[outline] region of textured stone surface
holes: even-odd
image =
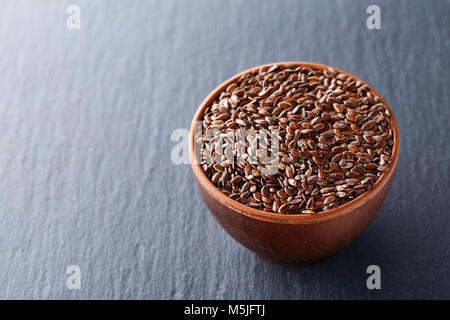
[[[1,10],[0,101],[0,298],[136,299],[165,298],[317,299],[326,298],[450,298],[450,239],[449,220],[450,168],[449,127],[450,1],[301,1],[297,0],[169,1],[6,1]],[[232,240],[211,217],[194,186],[189,165],[172,165],[170,154],[172,148],[171,133],[175,128],[187,128],[197,106],[214,87],[237,72],[256,65],[283,60],[312,61],[336,66],[364,79],[383,95],[397,116],[401,135],[401,156],[392,190],[379,215],[360,238],[325,262],[305,267],[285,267],[265,261]],[[380,265],[382,272],[382,291],[367,291],[365,269],[372,264]],[[69,3],[79,4],[82,11],[81,31],[66,30],[66,9]],[[382,7],[382,30],[366,29],[366,7],[375,2]],[[72,264],[80,265],[82,274],[82,290],[69,291],[66,287],[66,267]]]

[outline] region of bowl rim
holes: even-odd
[[[277,223],[286,224],[305,224],[323,222],[354,212],[368,201],[376,196],[391,180],[396,168],[399,154],[400,142],[398,128],[396,120],[391,108],[380,94],[368,84],[354,75],[335,67],[317,63],[302,61],[283,61],[281,62],[274,62],[250,68],[239,73],[231,77],[218,86],[205,98],[196,111],[190,126],[189,135],[189,150],[191,166],[195,177],[209,194],[223,205],[236,212],[255,219]],[[257,70],[261,68],[275,65],[290,65],[298,67],[307,67],[324,70],[324,69],[331,68],[357,81],[360,81],[368,86],[370,91],[377,96],[389,111],[392,123],[393,133],[393,147],[390,167],[388,171],[383,173],[371,189],[363,193],[354,199],[344,204],[332,209],[312,214],[277,214],[272,212],[268,212],[247,206],[236,201],[223,194],[209,179],[203,171],[201,167],[194,151],[194,134],[195,123],[201,120],[205,109],[217,98],[219,94],[231,84],[243,75]]]

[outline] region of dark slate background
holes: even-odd
[[[63,1],[3,1],[0,13],[0,202],[0,298],[123,299],[331,299],[450,298],[450,244],[449,222],[450,164],[449,131],[450,1],[335,1],[265,0]],[[314,61],[344,69],[367,81],[388,101],[398,121],[401,137],[401,154],[395,181],[381,212],[360,238],[325,262],[305,267],[287,267],[267,262],[238,244],[224,232],[209,213],[193,184],[190,166],[171,163],[172,133],[177,128],[187,128],[197,107],[208,93],[228,77],[255,65],[284,60]],[[382,273],[382,290],[369,291],[366,287],[366,267],[372,264],[380,265]],[[81,266],[82,289],[67,290],[65,267],[73,264]],[[81,30],[70,31],[66,27],[66,8],[71,3],[81,7]],[[369,30],[366,26],[368,4],[377,4],[381,6],[382,30]]]

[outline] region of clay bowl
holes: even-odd
[[[262,67],[258,66],[243,72],[229,79],[214,90],[200,105],[193,119],[190,134],[190,151],[191,163],[196,183],[203,199],[212,214],[222,227],[236,240],[249,249],[268,259],[279,263],[300,265],[319,261],[332,254],[345,246],[361,234],[378,213],[390,189],[397,164],[399,152],[399,134],[397,125],[391,109],[383,98],[374,90],[370,87],[371,91],[380,98],[391,114],[394,134],[394,143],[390,169],[381,176],[371,190],[367,191],[355,199],[336,208],[315,214],[293,215],[276,214],[248,207],[233,200],[219,191],[206,176],[199,165],[194,152],[194,142],[193,135],[195,122],[202,120],[204,111],[228,85],[246,73]],[[302,62],[280,62],[279,65],[286,64],[323,69],[329,67],[321,64]],[[336,70],[356,80],[361,80],[347,72],[334,68]]]

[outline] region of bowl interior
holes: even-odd
[[[190,130],[189,147],[191,163],[194,174],[200,183],[206,190],[210,194],[222,204],[239,213],[258,219],[280,223],[294,224],[301,223],[311,223],[337,217],[341,215],[348,214],[360,207],[369,199],[375,196],[390,180],[394,174],[398,159],[399,147],[399,136],[397,124],[393,113],[390,107],[381,95],[376,92],[373,88],[364,81],[349,73],[334,67],[337,72],[342,73],[356,81],[360,81],[368,85],[370,91],[380,99],[390,113],[393,130],[393,139],[394,143],[391,158],[391,163],[388,171],[383,173],[371,189],[363,193],[354,199],[333,209],[328,210],[312,214],[280,214],[268,212],[250,207],[240,203],[228,197],[216,188],[203,171],[196,156],[194,138],[194,134],[195,123],[202,120],[205,109],[210,106],[222,91],[244,74],[257,70],[262,67],[269,66],[276,64],[281,65],[289,65],[299,67],[309,67],[315,69],[326,69],[331,66],[308,62],[278,62],[259,66],[246,70],[232,77],[220,85],[209,94],[201,104],[194,115]]]

